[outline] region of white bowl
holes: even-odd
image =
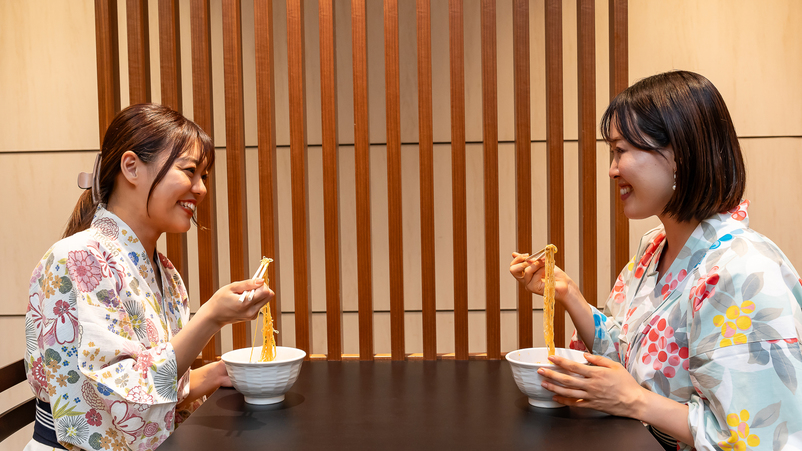
[[[568,372],[548,361],[548,347],[529,348],[512,351],[506,355],[506,359],[510,364],[515,381],[520,390],[529,398],[529,404],[536,407],[551,408],[561,407],[564,405],[552,400],[554,393],[542,387],[541,384],[544,380],[537,372],[539,368],[545,368],[577,377],[582,377],[572,373]],[[570,349],[556,348],[554,354],[584,364],[588,364],[582,352]]]
[[[281,402],[298,377],[303,360],[306,355],[305,351],[295,348],[278,346],[275,360],[268,362],[258,362],[262,346],[253,348],[253,362],[249,362],[252,347],[244,348],[231,351],[223,354],[221,358],[225,363],[228,374],[235,389],[244,395],[245,402],[258,405],[271,404]]]

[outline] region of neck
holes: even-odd
[[[106,209],[120,218],[129,227],[139,240],[152,261],[155,262],[156,250],[156,244],[161,234],[151,227],[148,227],[149,221],[147,217],[143,217],[136,211],[141,211],[141,209],[132,209],[130,203],[120,202],[119,197],[112,195],[107,205]]]
[[[659,218],[664,226],[666,235],[664,248],[661,257],[659,268],[659,272],[661,276],[672,263],[680,251],[700,222],[696,219],[686,222],[679,222],[673,218],[662,214]]]

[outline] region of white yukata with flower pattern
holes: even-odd
[[[166,257],[158,253],[164,297],[160,293],[148,254],[130,228],[114,214],[99,206],[90,228],[58,242],[46,253],[32,274],[26,318],[26,349],[25,361],[28,380],[36,397],[51,405],[57,438],[67,449],[108,450],[146,450],[155,448],[174,431],[176,421],[189,412],[176,412],[176,407],[189,393],[189,371],[179,376],[174,351],[169,341],[189,319],[190,314],[185,287],[178,273]]]
[[[619,276],[602,312],[592,308],[596,325],[593,352],[622,363],[642,387],[689,406],[689,426],[694,438],[694,444],[678,443],[678,450],[781,450],[802,449],[802,357],[799,340],[802,335],[802,286],[797,271],[774,243],[748,227],[747,200],[738,207],[705,220],[699,224],[663,277],[658,281],[657,265],[665,243],[665,233],[662,225],[644,235],[636,255]],[[570,347],[585,348],[575,337]]]

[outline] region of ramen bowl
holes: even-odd
[[[277,346],[276,351],[276,359],[268,362],[258,362],[263,347],[237,349],[223,354],[221,358],[225,363],[228,374],[235,389],[244,395],[244,399],[246,403],[261,405],[278,403],[284,400],[286,394],[298,378],[303,360],[306,355],[305,351],[296,348]],[[251,362],[251,352],[253,348],[253,357]]]
[[[543,368],[566,374],[570,374],[576,377],[583,377],[567,371],[548,361],[548,348],[544,347],[522,349],[509,352],[506,356],[506,360],[510,363],[514,379],[518,387],[529,399],[529,404],[536,407],[547,408],[563,407],[563,405],[551,399],[555,394],[541,386],[544,378],[537,373],[538,369]],[[555,355],[583,364],[588,364],[582,352],[570,349],[556,348]]]

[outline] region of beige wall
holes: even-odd
[[[76,172],[89,169],[98,144],[93,2],[86,0],[12,0],[0,2],[0,180],[0,249],[1,323],[6,335],[19,345],[0,347],[0,365],[22,356],[21,334],[29,273],[48,246],[58,238],[80,190],[75,185]],[[802,167],[802,82],[802,3],[795,0],[757,1],[629,0],[630,82],[669,69],[687,69],[705,74],[719,88],[729,106],[744,149],[748,174],[747,196],[752,202],[752,226],[777,242],[795,264],[802,265],[802,241],[794,231],[802,216],[796,205],[802,196],[798,175]],[[481,144],[468,145],[469,244],[464,262],[452,263],[447,0],[432,0],[432,16],[434,137],[435,159],[438,352],[453,351],[452,264],[462,265],[469,275],[470,308],[482,309],[484,296]],[[407,352],[420,352],[420,257],[417,154],[416,48],[414,3],[403,1],[399,4],[401,88],[404,240]],[[374,284],[376,352],[389,352],[388,311],[387,233],[382,16],[381,1],[368,2],[368,41],[372,155]],[[346,353],[357,353],[355,237],[350,17],[349,0],[336,1],[339,111],[342,280]],[[511,12],[510,1],[498,1],[498,38],[500,211],[503,350],[515,349],[515,284],[505,269],[509,254],[515,247]],[[309,158],[310,244],[312,260],[313,352],[325,352],[324,286],[319,91],[316,1],[306,0],[306,56]],[[277,258],[285,268],[292,268],[289,178],[286,18],[285,1],[274,2],[277,130],[279,149],[279,229],[282,239]],[[530,9],[532,71],[533,207],[536,213],[545,207],[544,161],[545,118],[543,0],[532,0]],[[481,87],[478,1],[466,0],[465,25],[467,140],[481,142]],[[564,1],[565,138],[576,140],[576,52],[575,1]],[[576,142],[566,142],[566,271],[578,275],[578,192]],[[243,0],[246,145],[256,146],[256,119],[252,1]],[[598,144],[599,300],[604,299],[610,274],[608,242],[607,148]],[[225,144],[220,1],[212,1],[216,145]],[[607,103],[607,1],[597,0],[597,110],[600,115]],[[188,0],[181,0],[184,111],[192,112]],[[292,271],[284,269],[279,283],[285,318],[281,336],[286,344],[293,344]],[[153,100],[159,100],[156,0],[150,0]],[[249,211],[258,212],[255,147],[249,147],[247,158]],[[479,311],[471,312],[471,351],[484,350],[484,315]],[[122,104],[128,104],[125,27],[120,28]],[[259,254],[258,217],[249,215],[250,251],[253,262]],[[220,237],[227,237],[225,186],[218,191]],[[643,232],[658,223],[655,219],[631,222],[631,249]],[[545,243],[546,231],[542,217],[534,213],[533,242]],[[228,282],[227,239],[220,239],[221,282]],[[196,271],[191,271],[189,284],[193,305],[198,306]],[[225,151],[220,149],[216,171],[225,172]],[[119,0],[119,17],[124,20],[126,2]],[[190,260],[197,265],[197,251],[191,246]],[[536,325],[540,320],[540,310],[534,310]]]

